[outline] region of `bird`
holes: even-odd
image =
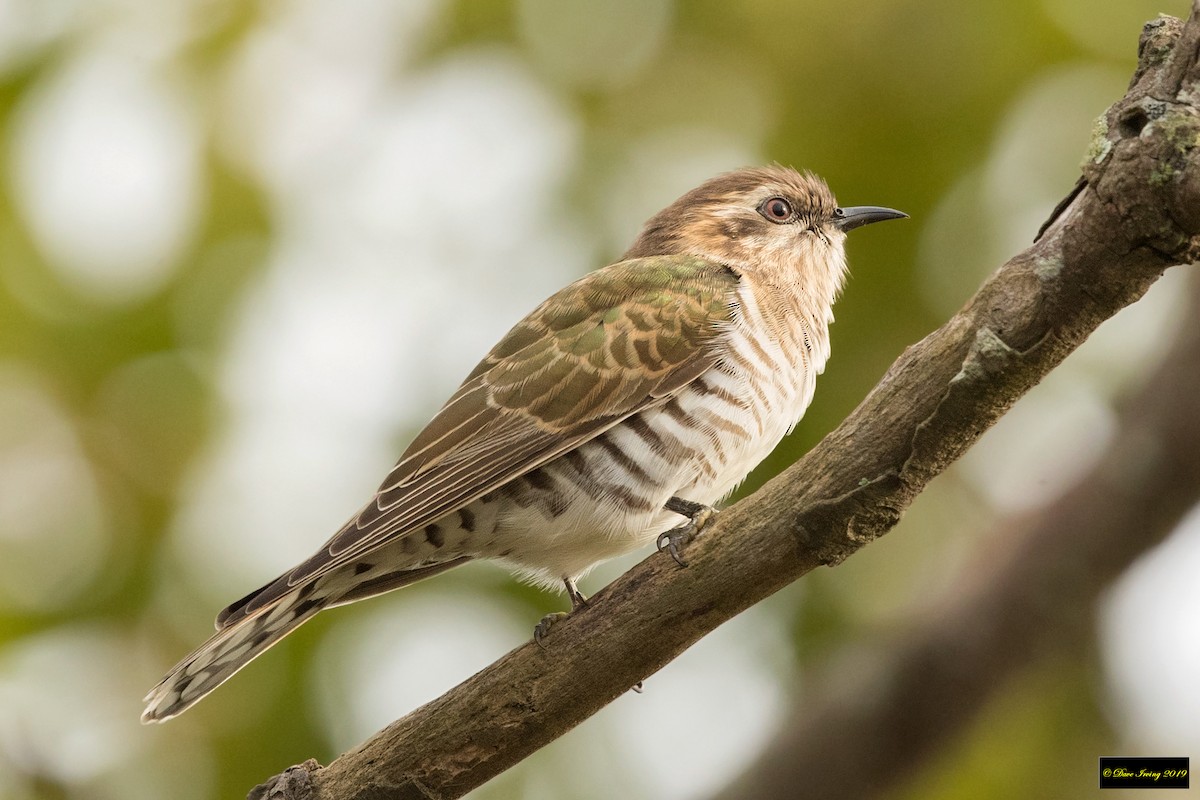
[[[908,215],[880,206],[839,207],[825,180],[811,173],[775,165],[739,169],[710,178],[649,219],[621,260],[587,274],[551,296],[517,324],[494,346],[411,443],[368,502],[310,558],[218,613],[215,634],[177,664],[145,697],[144,723],[164,721],[183,712],[317,612],[391,591],[476,559],[495,560],[537,585],[565,589],[573,611],[587,603],[576,583],[597,564],[654,543],[684,565],[682,551],[712,517],[715,508],[802,418],[830,355],[829,326],[848,271],[844,243],[850,229]],[[534,637],[540,643],[564,611],[538,622]]]

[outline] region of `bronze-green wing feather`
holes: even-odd
[[[335,569],[398,536],[408,535],[596,436],[627,417],[664,401],[713,365],[719,357],[712,343],[732,314],[737,276],[724,266],[686,255],[630,259],[593,272],[557,293],[515,326],[475,369],[437,415],[415,439],[380,487],[372,502],[338,532],[322,550],[273,583],[223,611],[217,623],[225,626],[255,611],[296,586]]]

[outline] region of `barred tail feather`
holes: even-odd
[[[217,633],[177,664],[144,698],[147,706],[141,717],[143,724],[164,721],[185,711],[278,641],[323,609],[343,605],[398,589],[466,562],[471,557],[461,556],[444,562],[408,569],[389,569],[385,562],[375,565],[353,562],[340,569],[279,594],[280,587],[286,586],[286,575],[250,594],[223,610],[217,618]]]
[[[314,596],[315,582],[301,586],[248,616],[220,629],[212,637],[177,664],[144,698],[147,705],[141,717],[143,724],[165,721],[183,712],[211,692],[258,656],[321,610],[332,599],[327,596]]]

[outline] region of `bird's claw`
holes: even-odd
[[[551,627],[569,616],[568,612],[554,612],[544,616],[540,622],[535,626],[533,637],[536,644],[544,650],[543,639],[549,631]]]
[[[682,548],[692,541],[718,512],[712,507],[673,498],[667,505],[667,509],[686,514],[689,518],[686,522],[659,535],[657,539],[657,548],[659,552],[667,551],[680,567],[688,566],[681,554]]]
[[[677,527],[660,534],[657,540],[657,548],[659,552],[667,551],[679,566],[686,567],[688,563],[681,557],[681,548],[695,538],[697,532],[695,524],[690,521]]]
[[[569,612],[555,612],[546,615],[534,628],[534,640],[540,647],[545,648],[542,641],[552,626],[569,616]],[[588,605],[587,598],[579,591],[573,578],[563,578],[565,588],[572,607],[571,611],[573,612]]]

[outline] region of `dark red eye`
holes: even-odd
[[[785,198],[779,197],[774,197],[767,200],[760,206],[759,211],[764,217],[773,222],[782,223],[790,221],[793,216],[793,209],[791,205]]]

